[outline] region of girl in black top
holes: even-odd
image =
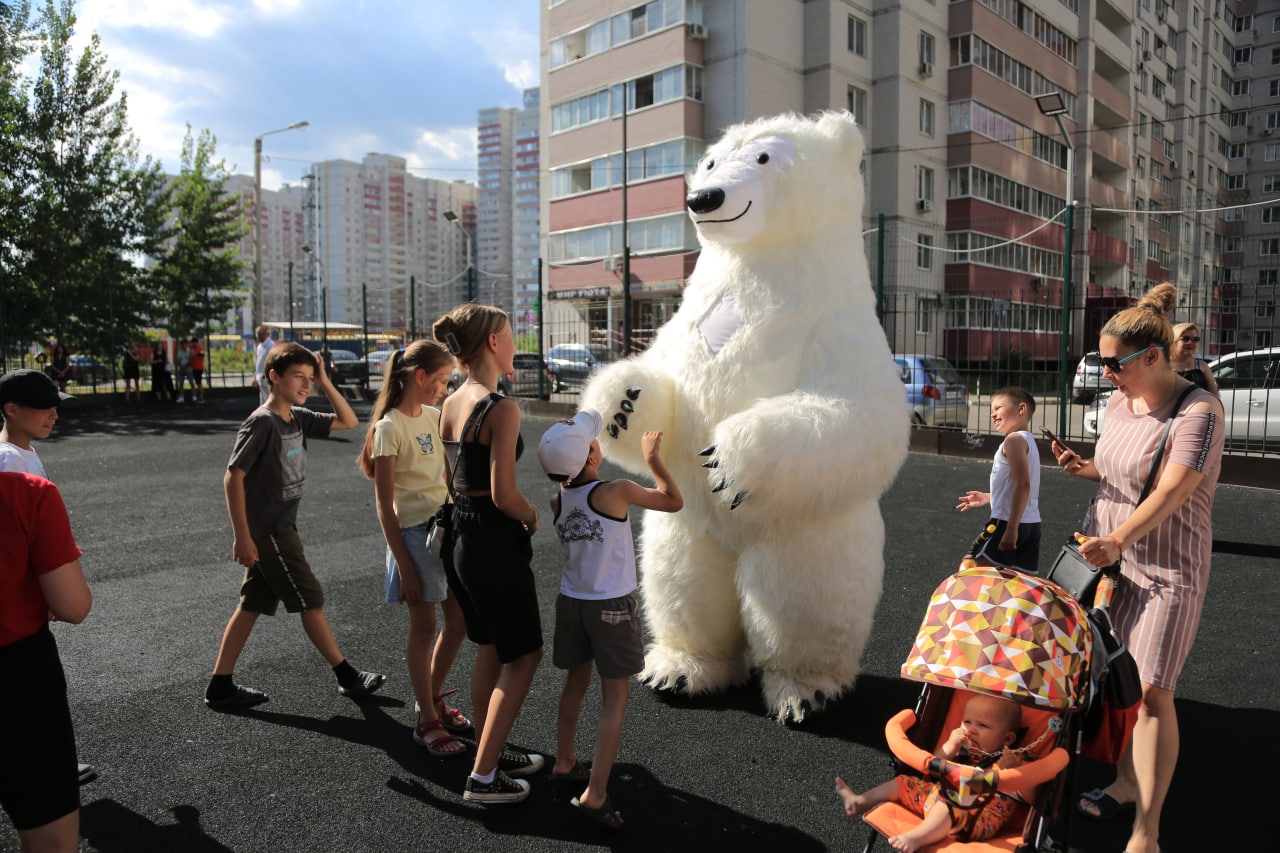
[[[466,303],[439,319],[432,328],[435,339],[446,346],[469,377],[442,405],[440,434],[445,446],[455,504],[453,524],[452,584],[466,623],[468,636],[478,647],[471,682],[473,717],[478,742],[476,760],[464,792],[464,800],[493,803],[517,802],[528,797],[529,783],[512,777],[534,774],[545,764],[541,755],[521,753],[505,745],[542,656],[542,630],[531,564],[531,536],[537,531],[539,512],[516,487],[516,463],[523,446],[520,434],[521,412],[516,403],[496,393],[499,377],[512,371],[516,348],[509,319],[499,308]]]
[[[1197,326],[1192,323],[1182,323],[1173,326],[1173,348],[1170,354],[1170,363],[1176,373],[1217,396],[1219,394],[1216,382],[1206,362],[1195,355],[1200,339]]]

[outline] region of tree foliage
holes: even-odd
[[[169,187],[173,234],[154,271],[157,313],[173,333],[182,335],[199,330],[243,303],[242,262],[237,244],[247,231],[240,210],[240,195],[226,196],[225,185],[230,174],[224,162],[215,158],[216,138],[208,129],[193,137],[189,124],[182,151],[181,172]]]

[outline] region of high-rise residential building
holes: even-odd
[[[1071,354],[1090,349],[1104,317],[1155,282],[1170,278],[1180,285],[1183,316],[1220,329],[1218,315],[1235,310],[1214,289],[1226,274],[1229,222],[1208,211],[1243,153],[1231,140],[1229,93],[1237,77],[1245,33],[1226,24],[1248,4],[1190,0],[1045,0],[975,0],[874,3],[869,0],[721,0],[546,0],[542,13],[543,216],[549,264],[546,341],[604,339],[620,317],[625,243],[630,249],[632,324],[640,340],[674,311],[697,252],[696,236],[684,215],[684,175],[728,124],[785,111],[850,110],[866,136],[864,222],[851,224],[851,238],[884,222],[884,233],[868,236],[868,258],[884,270],[889,310],[884,323],[894,349],[941,353],[971,365],[1018,352],[1044,364],[1060,361],[1064,300],[1073,315]],[[1252,39],[1254,68],[1268,62],[1270,16]],[[1255,111],[1253,133],[1261,134],[1267,116]],[[1258,162],[1271,150],[1254,142]]]
[[[481,110],[478,115],[477,140],[477,186],[475,249],[476,276],[475,295],[478,302],[510,310],[514,288],[512,276],[514,171],[515,151],[514,139],[517,108],[494,107]]]
[[[292,272],[295,289],[300,286],[304,255],[301,248],[305,242],[302,187],[285,184],[278,190],[263,190],[261,208],[257,213],[261,217],[262,261],[262,318],[252,318],[252,293],[246,289],[244,308],[236,313],[233,323],[237,333],[252,338],[253,328],[259,322],[286,321],[289,315],[289,281]],[[244,277],[246,286],[251,289],[253,282],[254,234],[253,228],[255,179],[248,175],[230,175],[224,186],[224,192],[229,195],[239,194],[247,230],[239,244],[240,255],[245,264]],[[295,296],[295,312],[300,311],[296,303],[301,297]]]
[[[464,236],[443,215],[453,210],[463,222],[474,227],[477,188],[470,183],[422,178],[409,174],[403,157],[376,153],[367,155],[360,163],[338,159],[313,164],[303,179],[302,208],[305,229],[304,278],[309,320],[366,324],[372,330],[403,330],[423,336],[440,314],[465,300],[467,259]]]
[[[512,225],[512,278],[513,284],[512,313],[517,334],[526,334],[536,322],[540,301],[541,270],[540,191],[540,106],[539,89],[524,90],[522,108],[515,116],[515,162]]]

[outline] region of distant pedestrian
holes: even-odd
[[[1033,573],[1038,572],[1041,537],[1041,518],[1039,510],[1040,461],[1038,449],[1029,427],[1036,405],[1034,398],[1027,390],[1019,387],[1005,387],[992,394],[990,406],[992,425],[1005,437],[994,457],[990,478],[990,492],[970,491],[961,496],[956,508],[962,512],[981,506],[991,506],[990,517],[984,528],[994,524],[996,528],[973,557],[998,565],[1012,565]]]
[[[184,403],[184,387],[189,383],[192,389],[192,400],[194,401],[195,382],[191,367],[191,354],[187,339],[179,338],[177,342],[177,348],[175,352],[176,395],[175,403]]]
[[[58,390],[65,392],[68,384],[73,376],[74,370],[67,347],[59,342],[52,349],[49,365],[45,370],[58,386]]]
[[[1173,326],[1173,349],[1170,355],[1170,362],[1173,369],[1179,376],[1185,378],[1216,396],[1220,396],[1216,381],[1205,360],[1195,356],[1201,339],[1197,326],[1193,323],[1181,323]]]
[[[551,781],[586,782],[585,790],[570,802],[595,821],[614,829],[622,828],[622,816],[613,806],[606,790],[622,732],[631,676],[644,669],[644,648],[636,599],[637,577],[634,544],[628,513],[631,506],[662,512],[676,512],[683,507],[683,497],[660,457],[662,432],[645,432],[641,442],[644,458],[656,483],[652,489],[627,479],[601,481],[598,471],[603,459],[597,436],[603,427],[603,417],[595,411],[579,411],[571,420],[554,423],[541,438],[537,455],[544,471],[562,486],[550,502],[565,561],[557,602],[553,652],[554,666],[568,671],[557,716],[557,760],[550,776]],[[602,698],[593,762],[588,769],[578,761],[573,744],[583,700],[590,683],[593,662],[600,675]]]
[[[260,405],[265,405],[270,391],[270,385],[267,379],[266,371],[267,359],[274,344],[269,327],[260,325],[255,328],[255,333],[258,343],[254,351],[255,369],[254,387],[259,391]]]
[[[544,764],[543,756],[514,750],[505,743],[524,702],[542,656],[543,636],[532,566],[531,537],[538,529],[539,513],[516,486],[516,463],[524,447],[520,433],[521,411],[514,401],[496,392],[500,376],[514,371],[515,342],[507,315],[498,308],[467,302],[433,323],[433,337],[446,346],[469,378],[442,404],[441,432],[452,473],[455,591],[465,619],[468,637],[478,645],[471,684],[473,718],[478,742],[476,758],[463,795],[465,800],[489,803],[518,802],[529,797],[529,782],[515,777],[535,774]]]
[[[130,401],[131,388],[134,402],[140,402],[140,364],[141,358],[139,350],[136,344],[131,342],[126,349],[122,358],[122,371],[125,387],[126,403]]]
[[[204,350],[198,337],[191,337],[189,347],[191,357],[190,364],[194,387],[193,400],[203,403],[205,399],[203,380],[205,365],[205,357]]]
[[[166,341],[161,340],[153,342],[150,362],[153,400],[165,402],[171,401],[173,397],[173,387],[168,360]]]
[[[385,602],[407,604],[410,625],[405,655],[418,710],[412,739],[435,757],[458,757],[466,754],[466,745],[452,735],[471,728],[468,718],[445,703],[444,685],[465,636],[465,625],[456,598],[450,595],[443,557],[428,550],[431,522],[448,497],[444,447],[439,435],[439,410],[433,407],[445,395],[454,362],[444,346],[421,339],[394,353],[374,409],[358,463],[364,474],[374,480],[377,516],[387,544]],[[437,639],[435,606],[439,602],[445,625]]]
[[[383,685],[385,675],[357,670],[343,657],[334,639],[323,610],[324,592],[307,562],[296,527],[296,513],[304,487],[307,438],[324,438],[333,430],[353,429],[359,420],[323,372],[318,357],[300,345],[291,342],[272,350],[266,365],[266,382],[270,390],[267,404],[256,409],[240,426],[224,478],[226,503],[233,528],[233,560],[245,567],[239,604],[226,625],[204,702],[213,709],[245,708],[268,700],[266,693],[233,683],[233,669],[260,614],[273,615],[282,600],[289,613],[299,612],[306,635],[333,668],[342,694],[357,697],[370,695]],[[318,413],[303,407],[316,380],[335,413]]]
[[[72,536],[68,514],[57,488],[45,478],[26,473],[0,473],[0,626],[0,671],[7,686],[0,708],[0,729],[8,734],[4,759],[0,764],[0,804],[17,829],[21,851],[77,851],[79,824],[79,786],[74,729],[67,697],[66,680],[55,639],[47,624],[50,619],[78,624],[87,617],[93,600],[80,564],[81,553]]]

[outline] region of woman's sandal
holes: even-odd
[[[419,723],[415,728],[413,734],[414,742],[424,747],[431,756],[439,758],[450,758],[466,755],[468,750],[465,743],[447,732],[441,720],[437,719],[427,723]],[[439,730],[445,733],[434,740],[428,739],[427,734],[435,730]],[[457,747],[453,748],[454,743]]]
[[[472,728],[471,721],[458,709],[446,705],[445,698],[458,692],[457,687],[434,697],[437,714],[446,730],[452,733],[464,732]]]
[[[623,826],[622,818],[619,812],[613,808],[611,801],[607,796],[600,808],[592,808],[582,803],[578,797],[573,797],[570,802],[572,806],[578,809],[585,815],[600,824],[613,830],[621,830]]]
[[[1108,820],[1134,807],[1134,803],[1123,803],[1106,793],[1104,789],[1098,788],[1082,794],[1077,804],[1077,810],[1081,815],[1096,820]],[[1090,805],[1093,810],[1089,809]]]
[[[562,773],[558,773],[553,770],[548,777],[549,781],[554,782],[582,782],[589,781],[590,777],[590,764],[577,759],[573,766],[569,771]]]

